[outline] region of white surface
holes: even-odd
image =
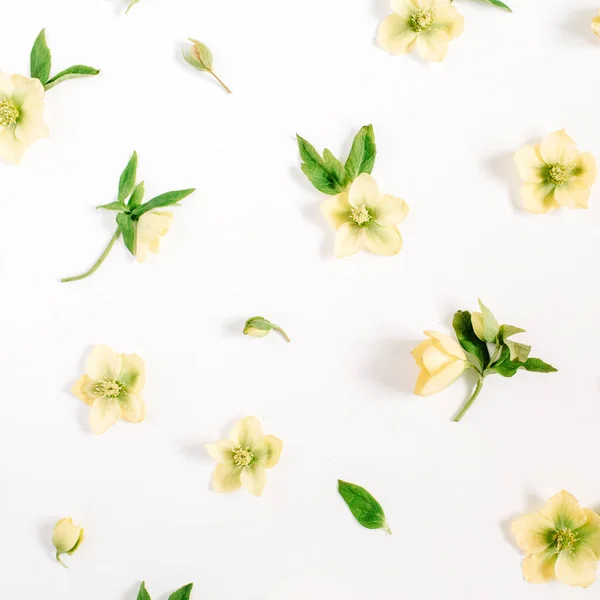
[[[372,43],[377,25],[388,13],[387,0],[220,1],[144,0],[124,17],[124,2],[101,0],[32,0],[4,4],[0,68],[27,74],[30,46],[45,25],[56,71],[77,62],[101,67],[101,77],[64,83],[48,93],[46,116],[52,137],[35,145],[19,168],[0,166],[3,228],[0,243],[3,412],[0,421],[0,504],[2,515],[0,597],[54,600],[135,600],[140,579],[146,579],[153,600],[165,600],[174,589],[193,580],[193,600],[544,599],[581,598],[582,592],[557,585],[535,587],[521,580],[520,554],[507,535],[509,520],[565,487],[587,506],[600,508],[597,463],[600,408],[597,338],[600,327],[600,187],[594,189],[588,211],[532,216],[517,208],[518,180],[511,156],[516,149],[564,126],[582,148],[600,157],[598,107],[600,47],[588,28],[598,3],[582,0],[513,1],[514,15],[472,0],[456,0],[467,26],[442,65],[424,65],[414,58],[390,57]],[[403,252],[390,260],[365,254],[342,260],[333,259],[333,234],[319,214],[322,197],[302,176],[294,133],[345,156],[356,129],[372,121],[379,148],[374,174],[385,192],[405,197],[413,212],[402,226]],[[556,375],[520,374],[512,380],[489,378],[480,399],[459,426],[449,420],[468,394],[467,378],[438,396],[423,400],[411,394],[417,370],[408,352],[429,328],[447,331],[456,308],[475,309],[479,294],[503,322],[524,327],[535,354],[560,368]],[[199,191],[183,202],[159,256],[140,266],[118,245],[99,272],[87,281],[62,286],[57,279],[89,268],[112,234],[112,216],[93,207],[114,200],[118,177],[135,147],[148,196],[193,185]],[[146,359],[148,419],[141,425],[119,424],[100,438],[89,433],[88,408],[68,392],[92,345],[99,342]],[[259,415],[267,431],[284,439],[284,454],[260,500],[243,493],[223,497],[208,490],[213,466],[202,445],[222,437],[238,417]],[[364,530],[355,523],[336,491],[337,477],[364,485],[382,502],[394,535]],[[86,541],[64,570],[54,562],[50,538],[54,522],[67,514],[86,527]],[[215,70],[235,92],[229,97],[207,76],[186,67],[178,53],[188,35],[205,41],[215,52]],[[240,335],[245,318],[260,313],[286,328],[294,342],[288,345],[276,335],[257,341]]]

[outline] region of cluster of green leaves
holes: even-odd
[[[189,600],[193,586],[193,584],[191,583],[185,586],[174,592],[169,596],[168,600]],[[137,600],[152,600],[145,586],[145,582],[142,582],[139,590]]]
[[[381,506],[378,502],[367,490],[360,486],[340,480],[338,480],[338,491],[359,524],[368,529],[382,529],[389,534],[391,534],[384,512]]]
[[[142,215],[149,211],[156,209],[174,205],[195,191],[195,188],[168,192],[155,197],[145,203],[141,203],[144,196],[144,181],[136,185],[138,160],[135,150],[132,156],[120,177],[118,191],[118,201],[96,207],[101,209],[117,211],[116,220],[119,230],[122,234],[125,246],[134,256],[136,251],[136,242],[137,222]]]
[[[31,52],[30,59],[30,69],[31,77],[40,80],[46,91],[62,82],[72,78],[82,77],[96,75],[101,72],[97,69],[83,65],[75,65],[60,72],[50,79],[51,67],[51,54],[46,42],[45,33],[44,28],[36,39]]]
[[[376,144],[372,124],[361,128],[355,138],[349,155],[344,166],[327,148],[323,152],[322,158],[310,143],[297,134],[297,139],[301,158],[303,162],[301,166],[302,170],[317,190],[323,193],[336,196],[346,190],[350,183],[362,173],[371,173],[374,166],[376,155]]]

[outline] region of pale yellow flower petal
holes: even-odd
[[[539,145],[529,145],[516,152],[513,157],[515,162],[521,179],[526,182],[535,183],[539,183],[543,181],[542,172],[542,167],[545,165],[540,153]]]
[[[136,393],[142,391],[145,384],[146,370],[144,361],[136,354],[120,354],[121,364],[121,368],[118,376],[118,380],[127,387],[128,392]]]
[[[542,552],[536,554],[532,554],[526,557],[522,562],[522,570],[525,580],[530,583],[539,584],[547,583],[556,579],[555,566],[558,554],[551,548]]]
[[[588,202],[590,194],[590,187],[578,185],[576,181],[559,186],[557,186],[554,192],[554,199],[561,206],[572,209],[584,209],[588,208]]]
[[[454,6],[450,6],[445,0],[442,2],[438,2],[434,12],[434,28],[440,30],[447,34],[450,40],[455,39],[463,33],[464,29],[464,17],[458,12]]]
[[[64,518],[59,520],[54,529],[52,543],[60,554],[68,553],[70,551],[77,545],[82,531],[82,528],[74,524],[71,518]]]
[[[426,351],[431,347],[435,345],[435,341],[429,339],[422,342],[414,349],[411,352],[417,364],[420,368],[425,369],[425,366],[423,361],[423,357]]]
[[[104,345],[98,345],[93,348],[86,362],[86,373],[93,381],[116,380],[121,372],[122,364],[121,357],[110,348]]]
[[[394,55],[402,55],[410,53],[416,45],[418,34],[410,26],[410,24],[405,17],[397,14],[391,14],[382,22],[378,30],[377,37],[377,42],[380,47]]]
[[[346,192],[336,196],[328,197],[321,206],[321,211],[326,220],[336,229],[337,229],[350,218],[351,207],[348,201],[348,193]]]
[[[408,19],[413,14],[419,10],[418,0],[391,0],[391,8],[393,12]]]
[[[432,28],[426,31],[420,33],[417,39],[417,48],[423,59],[433,62],[441,62],[447,55],[450,38],[445,31]]]
[[[16,137],[14,128],[0,128],[0,159],[12,165],[18,165],[21,161],[28,148],[27,144],[21,141]]]
[[[121,410],[118,400],[111,398],[99,397],[94,402],[91,408],[90,415],[90,422],[92,429],[95,434],[101,434],[103,433],[118,421],[121,415]]]
[[[265,468],[258,466],[252,466],[244,469],[241,474],[241,481],[244,488],[254,496],[261,496],[266,485],[266,472]]]
[[[118,401],[121,408],[120,418],[132,423],[140,423],[145,419],[146,413],[146,406],[144,401],[139,395],[130,394],[120,397]]]
[[[376,204],[373,205],[376,213],[375,218],[375,222],[382,226],[394,226],[399,224],[405,220],[409,213],[409,206],[403,199],[394,197],[390,195],[382,195]]]
[[[263,441],[265,453],[264,465],[263,466],[268,469],[272,468],[278,464],[281,455],[283,443],[280,439],[272,435],[265,436]]]
[[[239,446],[252,449],[259,447],[263,440],[263,434],[262,427],[259,420],[255,417],[245,417],[236,423],[230,435],[230,439]]]
[[[378,202],[380,194],[378,185],[373,177],[367,173],[361,173],[355,180],[350,187],[348,199],[350,205],[354,207],[367,206]]]
[[[402,238],[400,232],[394,227],[385,227],[381,226],[376,223],[372,223],[365,227],[365,246],[367,250],[376,254],[384,256],[391,256],[399,253],[402,247]]]
[[[531,212],[542,214],[557,208],[559,205],[554,196],[554,192],[555,186],[542,183],[524,183],[521,189],[522,198],[525,209]]]
[[[523,516],[516,519],[511,526],[512,531],[520,548],[526,552],[532,554],[539,553],[547,549],[552,543],[552,534],[555,530],[553,521],[546,516],[538,513]]]
[[[452,362],[456,360],[456,358],[449,354],[442,351],[436,344],[431,344],[425,351],[422,356],[422,360],[424,367],[430,374],[434,374],[447,366]]]
[[[595,158],[588,152],[584,152],[579,154],[575,162],[575,171],[577,180],[583,185],[591,186],[595,183],[597,175],[597,166]]]
[[[95,400],[97,396],[94,390],[96,383],[90,379],[87,375],[83,375],[72,385],[71,391],[74,395],[89,406],[91,406]]]
[[[216,467],[213,474],[212,485],[214,491],[220,493],[230,493],[240,489],[242,485],[241,478],[241,469],[229,464],[219,463]]]
[[[445,334],[431,330],[428,330],[423,333],[430,338],[436,340],[444,351],[461,360],[466,361],[467,357],[464,351],[458,342],[451,337]]]
[[[138,221],[136,241],[136,258],[138,262],[144,262],[149,255],[150,252],[154,253],[158,253],[160,246],[160,237],[165,235],[168,231],[171,225],[174,215],[170,212],[150,211],[142,215]]]
[[[590,548],[584,546],[577,548],[573,553],[565,552],[561,552],[558,556],[555,567],[556,577],[562,582],[570,586],[581,587],[587,587],[596,581],[597,573],[597,566],[598,560],[595,554]]]
[[[566,165],[572,162],[578,156],[578,151],[575,143],[570,136],[567,135],[564,129],[563,129],[547,135],[543,140],[540,147],[540,152],[543,159],[548,165],[557,164]]]
[[[355,254],[365,248],[366,242],[365,229],[358,226],[352,222],[346,222],[337,231],[335,242],[335,256],[339,258],[347,257]]]
[[[576,530],[576,534],[581,545],[590,548],[599,560],[600,558],[600,516],[590,509],[582,509],[586,517],[586,523]]]
[[[465,369],[467,362],[456,360],[440,371],[432,376],[428,376],[428,379],[425,381],[421,374],[418,379],[415,389],[415,394],[425,397],[439,392],[448,387],[452,384],[461,376]]]
[[[10,75],[0,72],[0,96],[5,97],[12,97],[14,92],[14,84]]]
[[[237,446],[232,440],[221,440],[211,444],[206,444],[205,447],[210,456],[218,462],[230,465],[233,465],[233,449]]]
[[[600,36],[600,14],[599,12],[599,16],[594,17],[592,20],[592,29],[595,34],[599,36]]]
[[[576,498],[567,491],[563,490],[550,498],[540,513],[549,518],[554,524],[556,530],[563,528],[574,529],[581,527],[587,520],[586,516]]]

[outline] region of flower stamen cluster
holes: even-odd
[[[7,99],[0,102],[0,127],[10,127],[16,123],[20,115],[20,111],[11,100]]]

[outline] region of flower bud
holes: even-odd
[[[489,309],[479,300],[479,304],[482,312],[471,312],[471,320],[474,332],[479,339],[485,342],[493,343],[497,340],[500,329],[499,324]]]
[[[265,337],[273,329],[277,331],[289,342],[290,340],[286,333],[281,328],[262,317],[258,316],[257,317],[253,317],[247,320],[243,331],[244,335],[249,335],[253,337]]]
[[[56,560],[66,568],[67,567],[59,557],[63,554],[72,555],[77,549],[84,539],[84,530],[80,527],[74,524],[70,517],[59,520],[54,529],[52,541],[56,549]]]

